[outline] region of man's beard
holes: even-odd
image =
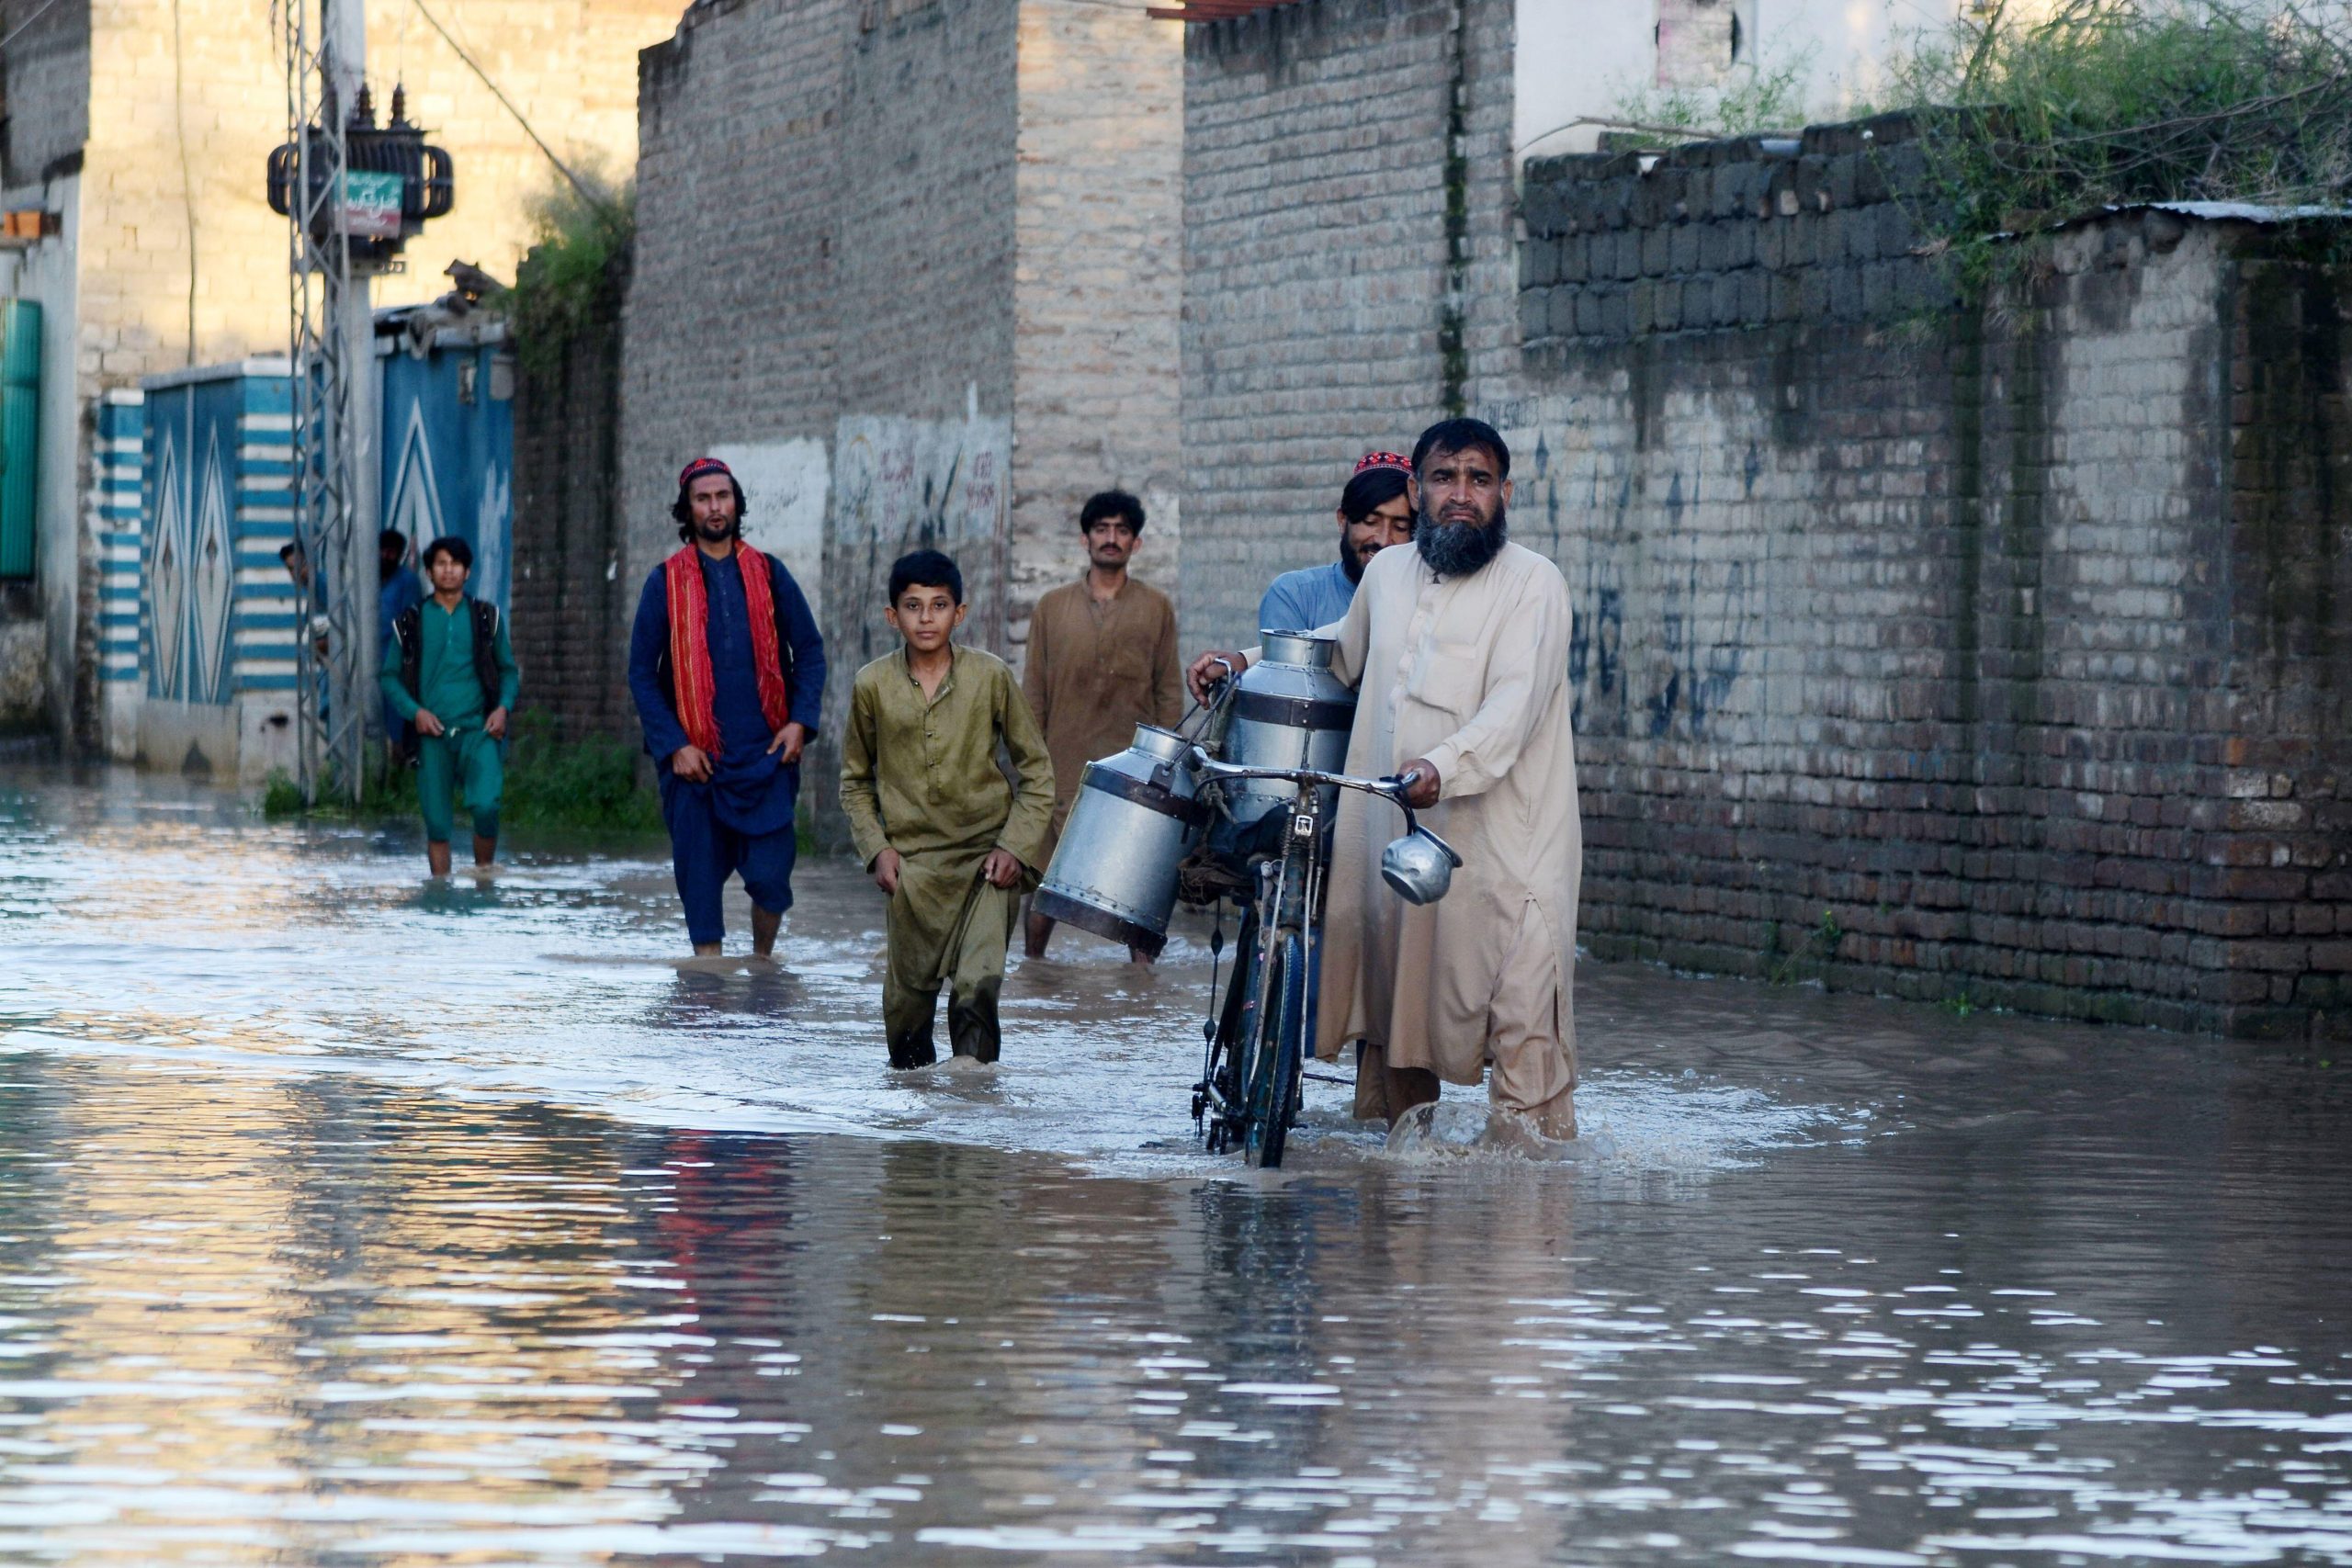
[[[1351,544],[1343,532],[1340,553],[1340,560],[1346,577],[1351,583],[1360,583],[1367,561],[1359,549]]]
[[[1498,555],[1507,540],[1507,509],[1498,502],[1491,521],[1484,525],[1473,523],[1442,523],[1424,513],[1415,532],[1414,544],[1425,563],[1441,578],[1464,577],[1481,570]]]

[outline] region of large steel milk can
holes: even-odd
[[[1310,769],[1336,773],[1344,768],[1357,696],[1330,671],[1335,642],[1309,635],[1262,631],[1260,659],[1240,676],[1225,730],[1221,760],[1234,765]],[[1295,786],[1280,780],[1227,781],[1219,785],[1233,820],[1245,826],[1295,799]]]
[[[1190,742],[1171,730],[1140,724],[1127,750],[1088,763],[1058,844],[1032,903],[1034,911],[1157,955],[1164,943],[1178,889],[1178,866],[1203,834],[1208,817],[1189,761]]]

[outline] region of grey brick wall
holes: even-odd
[[[0,131],[0,186],[15,189],[42,180],[53,167],[81,152],[89,134],[91,13],[89,0],[62,0],[45,9],[39,0],[6,0],[0,4],[0,37],[13,37],[4,55],[0,55],[0,103],[5,103],[6,118]]]
[[[1337,545],[1332,512],[1356,457],[1371,446],[1408,447],[1421,428],[1487,383],[1508,384],[1517,364],[1510,157],[1512,7],[1498,0],[1305,0],[1250,17],[1190,28],[1187,34],[1183,321],[1184,614],[1188,645],[1252,640],[1258,596],[1280,571],[1331,559]]]
[[[622,479],[628,553],[622,572],[639,579],[676,541],[667,513],[680,465],[724,441],[800,436],[830,438],[840,405],[835,366],[842,321],[832,297],[842,165],[840,150],[847,46],[859,18],[856,0],[700,0],[685,13],[674,39],[641,55],[638,238],[624,317]]]
[[[1581,935],[1594,952],[2064,1014],[2260,1035],[2351,1033],[2352,648],[2342,621],[2352,582],[2352,512],[2340,498],[2352,437],[2339,399],[2352,276],[2317,264],[2286,230],[2132,212],[2077,226],[2058,240],[2048,268],[1986,310],[1960,310],[1920,256],[1904,204],[1905,125],[1812,130],[1791,156],[1736,142],[1688,150],[1643,174],[1631,159],[1554,160],[1530,169],[1521,303],[1531,343],[1524,381],[1491,403],[1520,446],[1519,536],[1561,560],[1577,601],[1575,681],[1588,851]]]
[[[736,449],[797,479],[800,502],[790,528],[826,631],[834,675],[808,796],[828,838],[840,712],[857,665],[896,644],[881,617],[884,574],[904,548],[935,544],[958,557],[973,605],[968,639],[1016,656],[1031,603],[1072,563],[1069,528],[1085,492],[1118,483],[1164,500],[1162,539],[1175,536],[1178,28],[1143,18],[1141,7],[1044,0],[699,0],[671,40],[642,56],[639,233],[624,330],[622,471],[628,575],[635,584],[676,541],[666,513],[679,464],[701,450]]]
[[[637,583],[623,579],[618,488],[619,305],[626,268],[616,265],[584,321],[549,363],[520,365],[514,410],[514,575],[511,597],[514,649],[527,676],[524,706],[548,716],[556,739],[571,741],[596,736],[636,743],[639,735],[626,685],[626,630]]]
[[[1086,496],[1114,486],[1140,495],[1152,519],[1135,571],[1182,601],[1178,344],[1182,251],[1182,25],[1147,19],[1135,6],[1022,0],[1018,170],[1015,209],[1019,262],[1014,294],[1015,431],[1007,618],[1011,652],[1020,653],[1035,599],[1075,574],[1084,560],[1074,521]]]

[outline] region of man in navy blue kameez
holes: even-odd
[[[752,904],[753,953],[771,955],[782,916],[790,906],[799,759],[819,721],[826,669],[822,639],[804,595],[786,568],[741,540],[743,492],[726,465],[705,457],[686,466],[673,511],[685,546],[655,570],[645,583],[632,633],[629,682],[658,779],[691,941],[698,956],[719,953],[724,932],[721,893],[729,875],[740,874]]]

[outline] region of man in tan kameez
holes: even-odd
[[[949,987],[949,1033],[954,1055],[993,1064],[1001,1052],[998,1002],[1015,910],[1023,886],[1034,886],[1042,865],[1053,778],[1041,735],[1008,666],[992,655],[951,641],[967,613],[960,570],[939,551],[921,550],[900,558],[892,569],[888,615],[904,646],[864,667],[855,676],[842,749],[841,799],[861,861],[888,897],[882,1013],[891,1066],[900,1069],[935,1063],[934,1021],[938,990]],[[1019,780],[1015,789],[997,762],[1001,747]]]
[[[1572,977],[1581,851],[1566,669],[1572,614],[1565,580],[1549,559],[1507,540],[1509,451],[1498,433],[1477,420],[1449,420],[1424,433],[1414,454],[1415,544],[1382,551],[1369,562],[1346,617],[1320,632],[1338,638],[1333,671],[1359,692],[1346,771],[1405,778],[1424,821],[1464,856],[1446,897],[1432,906],[1408,906],[1381,882],[1379,856],[1401,824],[1393,807],[1345,791],[1337,817],[1323,931],[1317,1053],[1327,1060],[1360,1041],[1355,1114],[1391,1120],[1438,1098],[1440,1079],[1473,1086],[1489,1063],[1491,1105],[1554,1140],[1576,1137]],[[1196,689],[1210,674],[1212,654],[1192,667]]]
[[[1090,565],[1080,580],[1049,592],[1038,603],[1031,622],[1023,689],[1046,737],[1057,786],[1046,852],[1050,856],[1078,793],[1086,763],[1125,750],[1139,722],[1172,727],[1182,717],[1184,701],[1174,608],[1166,594],[1129,576],[1129,564],[1146,523],[1145,510],[1134,495],[1109,490],[1087,500],[1079,517]],[[1023,949],[1029,957],[1043,957],[1057,922],[1033,912],[1027,918]],[[1150,955],[1131,948],[1131,959],[1148,964]]]

